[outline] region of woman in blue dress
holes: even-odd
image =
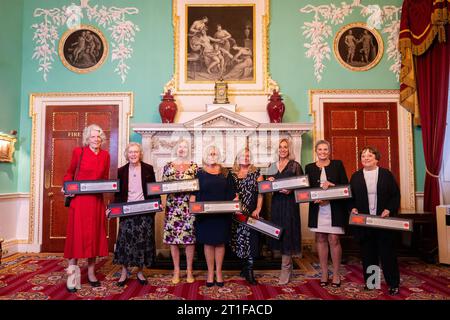
[[[211,287],[215,284],[220,287],[224,286],[222,272],[222,268],[225,252],[225,244],[230,241],[232,217],[230,213],[218,214],[215,213],[211,215],[197,215],[195,221],[195,228],[197,243],[202,243],[204,246],[204,251],[208,270],[206,286]],[[220,165],[219,160],[221,158],[219,149],[216,146],[212,145],[205,149],[202,161],[203,165],[202,169],[198,171],[197,177],[199,181],[199,190],[190,196],[190,202],[201,201],[231,201],[237,198],[232,177],[229,171]],[[214,279],[214,269],[216,274],[216,279]]]

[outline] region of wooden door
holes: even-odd
[[[324,103],[324,137],[331,143],[332,149],[332,159],[342,159],[349,179],[355,171],[362,167],[358,156],[361,149],[365,146],[370,145],[375,147],[381,152],[381,158],[378,165],[388,169],[392,172],[399,184],[400,180],[399,169],[397,110],[397,104],[392,102],[388,103],[379,102],[375,103],[353,103],[345,102],[341,103]]]
[[[109,151],[111,157],[110,172],[110,178],[117,178],[118,155],[118,105],[100,105],[80,106],[74,105],[72,106],[47,106],[46,111],[45,143],[44,158],[45,156],[44,172],[43,217],[43,229],[42,252],[63,252],[65,240],[68,212],[68,208],[64,207],[64,198],[61,190],[64,176],[69,166],[73,149],[82,145],[82,134],[85,127],[91,124],[98,124],[104,131],[107,138],[102,148]],[[111,219],[107,224],[107,233],[110,251],[112,251],[116,240],[116,219]],[[105,202],[109,203],[113,198],[113,194],[104,194]]]

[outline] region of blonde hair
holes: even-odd
[[[327,145],[330,152],[331,152],[331,147],[330,143],[326,140],[322,139],[323,140],[319,140],[315,143],[315,147],[314,150],[317,151],[318,146],[322,144],[323,144]]]
[[[289,139],[287,138],[284,138],[280,139],[278,147],[278,153],[277,155],[279,160],[279,146],[280,146],[282,142],[286,142],[288,146],[288,160],[295,160],[295,155],[292,149],[292,145]]]
[[[257,169],[252,163],[252,155],[249,148],[247,147],[244,148],[238,152],[235,158],[234,163],[232,168],[232,172],[236,174],[238,174],[240,167],[239,160],[241,156],[245,154],[245,152],[248,152],[249,154],[249,159],[250,163],[249,167],[248,172],[249,173],[255,172]]]
[[[143,159],[143,150],[141,144],[140,144],[136,142],[130,142],[126,147],[124,152],[124,156],[127,162],[129,162],[128,152],[131,147],[136,146],[139,148],[139,158],[141,162]]]
[[[191,159],[191,146],[190,141],[185,138],[181,137],[176,143],[174,147],[173,148],[172,155],[172,159],[176,159],[177,157],[177,152],[179,147],[182,143],[186,143],[188,148],[188,153],[187,157],[190,161]]]
[[[106,134],[105,136],[104,132],[100,126],[96,124],[92,124],[84,128],[83,132],[82,139],[83,146],[88,146],[89,144],[89,140],[91,133],[91,131],[98,131],[101,139],[102,141],[101,145],[103,145],[106,139]]]
[[[206,165],[208,165],[207,160],[208,156],[212,149],[213,149],[216,151],[217,157],[217,162],[216,164],[220,166],[221,174],[223,174],[225,177],[228,173],[228,169],[222,166],[223,165],[219,162],[222,162],[222,157],[220,149],[217,146],[213,145],[208,145],[210,146],[206,147],[203,153],[202,158],[202,163],[203,167]]]

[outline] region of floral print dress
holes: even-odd
[[[167,194],[166,213],[164,225],[163,240],[165,244],[175,245],[194,244],[196,241],[194,233],[194,224],[195,216],[190,214],[189,209],[189,201],[190,193]],[[172,162],[168,162],[163,169],[162,181],[182,180],[195,179],[197,174],[198,166],[193,162],[191,162],[189,167],[183,172],[178,171]]]

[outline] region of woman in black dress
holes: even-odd
[[[242,207],[242,213],[253,218],[258,218],[262,207],[263,199],[263,195],[258,193],[258,182],[263,180],[259,170],[251,164],[250,150],[246,148],[239,152],[236,156],[232,171],[232,175],[239,197]],[[231,246],[236,255],[242,260],[242,268],[241,275],[252,285],[257,284],[253,271],[254,258],[258,257],[258,232],[241,223],[233,222],[232,231],[232,237]]]
[[[328,259],[329,251],[328,246],[329,244],[333,266],[333,277],[331,285],[334,287],[340,287],[341,282],[339,272],[342,252],[339,235],[344,234],[344,227],[348,218],[346,200],[334,200],[328,201],[318,200],[309,203],[309,211],[308,226],[315,234],[317,249],[322,272],[320,284],[323,287],[328,285]],[[319,140],[315,146],[317,161],[306,165],[305,171],[309,178],[311,188],[317,188],[322,187],[325,191],[329,187],[348,184],[348,179],[342,161],[330,159],[331,150],[329,141],[324,140]]]
[[[301,255],[301,224],[299,206],[295,201],[294,192],[291,190],[282,189],[273,193],[271,208],[271,219],[277,225],[281,226],[284,230],[280,240],[270,239],[271,249],[281,251],[282,257],[281,273],[279,280],[279,285],[287,284],[290,280],[293,267],[292,256]],[[271,165],[269,173],[273,174],[266,179],[271,181],[286,178],[303,175],[303,171],[300,164],[294,160],[294,154],[290,150],[289,139],[281,139],[279,143],[278,155],[279,160]]]
[[[230,214],[214,214],[210,215],[197,215],[195,221],[195,226],[197,242],[204,244],[204,250],[208,271],[206,286],[211,287],[215,284],[220,287],[224,286],[222,272],[222,268],[225,252],[225,244],[230,241],[231,227],[232,218]],[[220,150],[215,146],[212,145],[206,148],[203,157],[203,165],[202,169],[198,171],[199,190],[190,196],[190,202],[201,201],[231,201],[238,198],[236,194],[232,177],[230,172],[219,164],[220,154]],[[214,279],[214,265],[216,273],[216,279]]]
[[[122,265],[121,276],[117,283],[118,286],[123,287],[128,280],[128,267],[138,267],[137,280],[142,285],[149,283],[143,274],[143,267],[151,267],[155,259],[155,238],[154,213],[149,213],[133,216],[120,218],[119,229],[114,256],[113,263]],[[115,203],[127,202],[138,201],[152,198],[147,195],[147,183],[155,182],[155,174],[152,166],[142,162],[143,154],[142,148],[140,144],[133,142],[128,144],[125,151],[125,157],[129,163],[118,169],[118,177],[120,180],[120,192],[115,194]]]

